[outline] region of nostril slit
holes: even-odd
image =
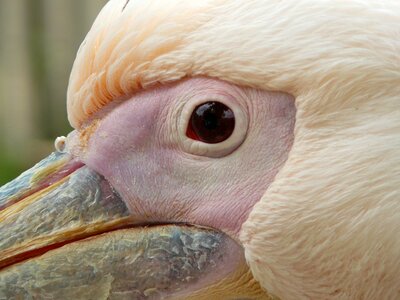
[[[63,153],[65,151],[66,143],[66,137],[64,136],[60,136],[62,137],[57,137],[54,143],[55,148],[57,152],[59,152]]]

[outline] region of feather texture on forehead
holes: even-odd
[[[207,9],[207,1],[196,2],[180,1],[131,1],[111,0],[103,9],[94,23],[79,51],[71,74],[68,92],[68,109],[70,122],[75,127],[106,104],[114,100],[131,94],[138,90],[159,80],[158,75],[148,71],[150,64],[167,53],[173,52],[180,47],[184,35],[192,31],[201,24],[200,20],[191,21],[194,14],[201,14],[203,10]],[[175,80],[183,76],[183,74],[173,74],[167,70],[159,70],[168,74],[164,79]]]
[[[396,32],[392,24],[398,21],[398,16],[389,8],[400,5],[395,1],[336,1],[324,2],[312,0],[262,1],[258,0],[246,1],[186,1],[182,0],[160,1],[143,1],[111,0],[100,13],[79,51],[71,75],[67,98],[69,119],[73,127],[79,127],[82,122],[109,102],[130,96],[136,91],[155,83],[175,81],[185,76],[204,75],[219,78],[238,84],[288,92],[296,96],[312,92],[325,94],[329,92],[351,93],[346,87],[354,88],[355,80],[359,89],[370,88],[372,81],[386,84],[389,74],[399,74],[397,54],[400,46],[394,44],[388,49],[387,40]],[[385,56],[385,60],[377,59]]]

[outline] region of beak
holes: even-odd
[[[91,299],[209,299],[215,297],[223,299],[239,298],[254,299],[271,299],[261,289],[252,276],[245,262],[242,247],[227,235],[212,229],[181,224],[146,224],[141,220],[132,217],[123,200],[108,182],[100,175],[64,153],[55,152],[11,182],[0,188],[0,299],[28,298]]]

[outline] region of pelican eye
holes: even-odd
[[[195,107],[188,123],[186,134],[191,139],[210,144],[216,144],[227,140],[233,133],[235,126],[235,116],[233,111],[223,103],[215,101],[210,101],[201,104]]]

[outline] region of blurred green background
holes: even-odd
[[[0,0],[0,186],[15,177],[51,152],[54,148],[53,144],[56,137],[67,134],[71,129],[67,121],[66,108],[66,92],[69,75],[75,55],[81,42],[84,38],[96,16],[107,0]]]

